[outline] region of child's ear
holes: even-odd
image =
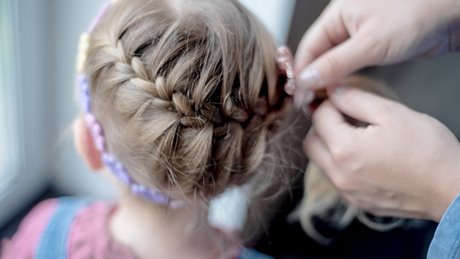
[[[95,147],[92,135],[87,127],[83,117],[78,117],[74,122],[74,141],[78,152],[82,157],[90,168],[95,171],[101,170],[103,167],[103,165],[100,152]]]

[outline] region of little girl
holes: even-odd
[[[286,52],[277,53],[272,39],[258,20],[235,0],[121,0],[109,5],[83,36],[79,57],[78,83],[84,114],[74,123],[77,149],[91,168],[97,171],[107,166],[121,194],[117,204],[70,198],[46,201],[39,205],[25,220],[12,240],[4,244],[2,258],[198,258],[254,258],[251,251],[242,249],[236,230],[210,225],[207,219],[210,200],[232,186],[243,186],[249,196],[269,190],[272,194],[282,190],[275,152],[278,125],[286,110],[289,99],[283,87],[292,87],[292,74],[289,57]]]

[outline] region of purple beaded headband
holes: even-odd
[[[164,193],[154,188],[148,188],[136,182],[129,174],[127,170],[108,150],[106,141],[103,130],[96,118],[92,113],[91,100],[91,93],[88,79],[84,69],[86,61],[89,44],[89,36],[92,31],[99,21],[104,15],[111,4],[106,4],[100,13],[93,21],[85,33],[82,34],[80,41],[79,53],[77,59],[77,85],[80,95],[80,99],[85,118],[86,124],[92,135],[96,148],[101,154],[102,160],[103,162],[119,180],[129,188],[131,192],[137,196],[158,204],[168,206],[172,208],[184,207],[184,201],[173,199]]]

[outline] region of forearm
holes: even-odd
[[[447,209],[452,203],[460,194],[460,153],[454,151],[459,149],[458,148],[454,148],[446,153],[447,159],[437,168],[438,172],[431,172],[437,177],[430,182],[435,183],[432,187],[436,190],[432,193],[434,199],[427,199],[432,203],[428,208],[428,213],[430,219],[439,222],[445,213],[446,213]]]

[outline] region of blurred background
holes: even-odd
[[[99,175],[91,173],[77,155],[74,148],[71,128],[73,119],[78,115],[79,108],[74,96],[74,83],[75,59],[79,37],[105,0],[0,0],[0,238],[11,235],[24,212],[38,200],[46,197],[58,195],[88,195],[100,197],[113,197],[113,192]],[[457,113],[460,109],[460,55],[450,54],[438,59],[418,60],[399,65],[375,69],[371,68],[364,71],[368,75],[386,82],[399,94],[402,102],[415,109],[426,113],[440,120],[456,135],[460,137],[460,119]],[[272,33],[278,44],[286,44],[294,50],[303,34],[329,1],[325,0],[240,0],[260,17]]]

